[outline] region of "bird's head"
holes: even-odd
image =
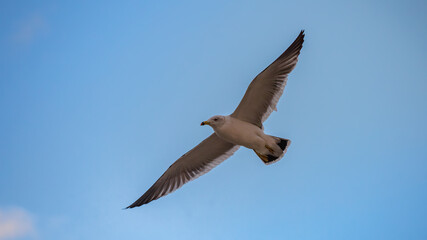
[[[206,121],[203,121],[201,124],[201,126],[208,125],[214,128],[218,127],[224,124],[225,122],[225,117],[220,115],[217,115],[212,117]]]

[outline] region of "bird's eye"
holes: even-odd
[[[218,119],[219,118],[215,118],[214,121],[217,121]]]

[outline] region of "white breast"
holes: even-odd
[[[221,138],[227,141],[235,144],[244,146],[248,148],[255,149],[265,145],[263,140],[264,134],[262,130],[258,127],[250,123],[239,120],[229,116],[226,116],[226,120],[224,124],[219,127],[214,129],[217,135]]]

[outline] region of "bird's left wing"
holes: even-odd
[[[273,110],[276,110],[277,103],[282,94],[287,81],[288,74],[295,68],[302,45],[304,41],[304,31],[301,31],[299,35],[296,39],[281,56],[280,56],[254,79],[249,86],[243,98],[238,106],[231,116],[250,123],[262,128],[262,123],[266,120]]]
[[[198,145],[181,157],[167,169],[165,173],[135,202],[126,208],[137,207],[150,202],[168,194],[176,190],[186,183],[206,173],[228,158],[238,150],[239,146],[225,141],[221,139],[214,133]]]

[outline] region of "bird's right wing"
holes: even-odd
[[[214,133],[194,148],[185,154],[169,167],[163,175],[135,202],[126,208],[137,207],[150,202],[168,194],[176,190],[186,183],[206,173],[228,158],[238,150],[239,146],[225,141],[221,139]]]

